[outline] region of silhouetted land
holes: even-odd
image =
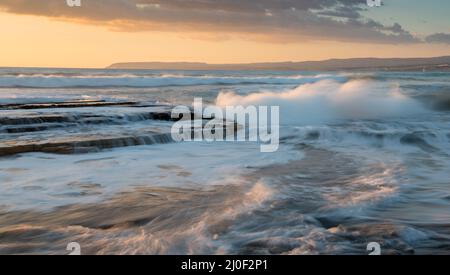
[[[333,59],[321,61],[289,62],[266,63],[230,64],[215,64],[188,62],[140,62],[118,63],[113,64],[107,68],[114,69],[143,69],[166,70],[291,70],[314,71],[324,71],[329,70],[333,71],[340,70],[375,70],[398,71],[450,71],[450,56],[442,56],[444,57],[422,58],[363,58],[341,59]]]

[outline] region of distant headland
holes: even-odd
[[[276,70],[291,70],[314,71],[331,70],[329,71],[344,70],[375,70],[398,71],[450,71],[450,56],[441,56],[443,57],[421,58],[362,58],[340,59],[332,59],[321,61],[287,62],[261,63],[231,64],[212,64],[196,62],[139,62],[117,63],[110,65],[107,69],[143,69],[166,70]]]

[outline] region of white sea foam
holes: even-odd
[[[314,83],[303,84],[295,89],[282,92],[276,92],[266,91],[244,95],[238,95],[232,92],[223,92],[218,95],[216,102],[217,106],[245,105],[243,106],[254,105],[280,106],[281,118],[281,123],[294,124],[324,123],[341,119],[370,119],[412,115],[425,111],[418,102],[402,94],[398,87],[381,84],[366,80],[351,80],[345,83],[341,83],[333,80],[324,80]]]
[[[297,85],[303,83],[314,82],[323,79],[331,78],[336,79],[344,79],[343,77],[325,74],[311,75],[301,75],[297,74],[285,75],[257,74],[259,75],[225,74],[201,74],[165,73],[161,74],[155,73],[144,73],[140,74],[126,73],[119,73],[113,74],[105,72],[106,73],[76,74],[49,73],[47,74],[38,73],[20,74],[15,75],[11,74],[0,74],[0,87],[27,87],[46,88],[91,87],[153,87],[176,86],[209,85],[263,84]]]

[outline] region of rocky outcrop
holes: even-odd
[[[137,104],[136,102],[117,102],[95,101],[74,101],[70,102],[59,102],[41,103],[7,104],[0,104],[0,109],[15,110],[21,109],[25,110],[34,109],[61,108],[71,108],[92,107],[96,107],[119,106],[133,106]]]
[[[37,152],[60,154],[71,154],[97,152],[104,149],[132,146],[158,144],[174,142],[171,133],[172,123],[180,119],[172,117],[172,107],[164,105],[144,105],[139,103],[125,102],[79,101],[75,102],[24,104],[8,104],[0,105],[0,109],[10,109],[0,113],[0,157],[24,153]],[[223,129],[237,128],[237,125],[223,120]],[[192,126],[191,131],[191,136],[197,136],[202,133],[202,129],[197,129]],[[79,107],[90,107],[115,106],[111,108],[84,109]],[[56,109],[76,107],[79,109],[69,112]],[[53,108],[49,110],[23,111],[23,109],[48,108]],[[212,119],[203,119],[203,125],[211,120]],[[192,114],[193,118],[198,119],[202,118]]]
[[[60,154],[68,154],[81,153],[96,152],[102,149],[108,149],[121,147],[168,143],[173,142],[170,134],[150,133],[150,134],[139,136],[98,137],[86,138],[80,137],[76,139],[63,141],[27,143],[11,143],[8,145],[0,145],[0,156],[14,155],[15,154],[33,152],[40,152]]]

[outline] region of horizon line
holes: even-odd
[[[292,61],[280,61],[254,62],[232,63],[212,63],[201,61],[123,61],[110,63],[109,65],[101,67],[75,67],[53,66],[32,66],[34,65],[26,66],[0,66],[0,69],[12,69],[16,68],[37,69],[86,69],[99,70],[103,69],[112,70],[124,70],[119,68],[111,68],[111,66],[116,64],[137,63],[149,63],[172,64],[181,63],[192,64],[215,65],[241,65],[264,64],[270,64],[293,63],[320,62],[323,62],[335,60],[347,60],[370,59],[380,60],[383,59],[395,59],[399,60],[412,59],[425,59],[442,58],[446,58],[450,57],[450,52],[448,55],[444,55],[424,57],[423,56],[419,57],[362,57],[340,58],[331,58],[315,60]]]

